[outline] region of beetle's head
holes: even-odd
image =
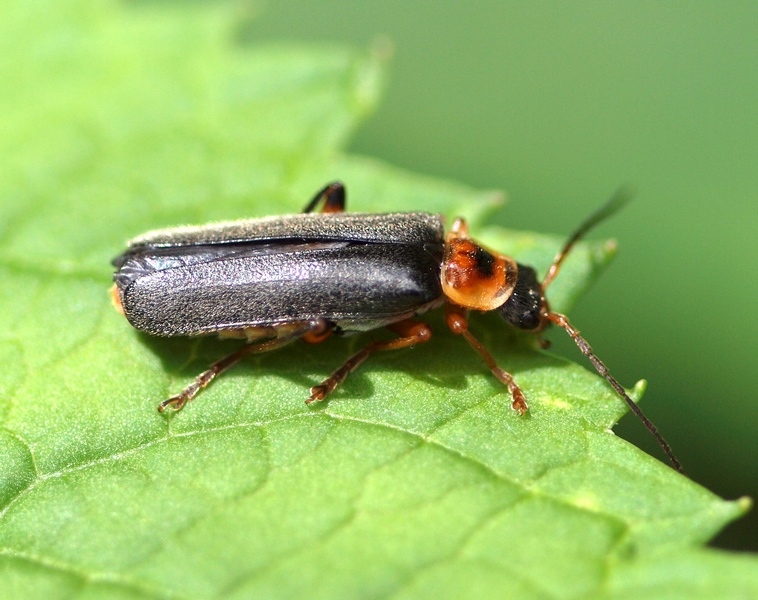
[[[547,316],[549,312],[548,304],[545,298],[542,286],[538,280],[534,269],[517,263],[518,271],[516,283],[511,294],[506,301],[497,309],[501,316],[512,325],[520,329],[537,332],[545,328],[549,322]]]

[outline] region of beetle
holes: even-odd
[[[617,211],[629,199],[623,190],[581,224],[560,250],[541,283],[534,269],[480,245],[470,238],[466,222],[458,217],[446,234],[443,216],[422,212],[374,214],[345,212],[346,194],[342,182],[332,182],[319,191],[299,214],[151,231],[133,239],[113,263],[116,268],[112,297],[114,305],[136,329],[156,336],[190,336],[216,334],[224,338],[243,338],[248,344],[212,364],[180,393],[160,403],[159,410],[179,410],[214,379],[248,355],[277,349],[299,339],[318,344],[333,334],[346,335],[386,327],[398,335],[394,340],[369,342],[311,390],[307,403],[322,401],[374,352],[408,347],[429,341],[433,330],[416,315],[444,306],[446,324],[454,333],[462,336],[510,392],[512,408],[521,415],[529,409],[524,392],[468,328],[468,311],[497,311],[514,328],[539,334],[553,324],[564,329],[597,370],[650,431],[677,470],[683,471],[670,446],[563,314],[551,311],[545,293],[574,244],[599,222]],[[320,214],[312,212],[321,204]]]

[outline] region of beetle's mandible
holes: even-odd
[[[318,344],[333,334],[341,335],[387,327],[399,336],[389,341],[373,341],[350,357],[323,382],[311,388],[307,403],[323,400],[375,351],[403,348],[430,340],[432,329],[414,317],[430,309],[444,307],[446,324],[480,355],[495,377],[509,388],[513,409],[522,415],[527,409],[526,396],[510,374],[498,366],[490,352],[468,330],[468,310],[497,311],[511,326],[539,334],[552,323],[564,329],[601,374],[654,435],[676,470],[682,469],[669,446],[564,315],[551,311],[545,292],[572,247],[590,228],[619,209],[627,195],[618,193],[578,228],[556,257],[541,283],[534,269],[481,246],[470,238],[465,220],[458,218],[446,234],[443,216],[420,212],[379,214],[345,213],[345,187],[336,181],[326,186],[310,201],[301,214],[151,231],[131,241],[126,251],[112,262],[116,268],[112,297],[115,305],[136,329],[158,336],[188,336],[214,334],[247,340],[246,346],[212,364],[179,394],[161,403],[158,410],[180,409],[215,378],[247,355],[276,349],[299,339]],[[321,213],[312,212],[321,203]]]

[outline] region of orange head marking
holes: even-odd
[[[515,288],[518,272],[518,267],[513,259],[490,251],[477,244],[467,236],[465,222],[455,221],[462,225],[454,228],[446,235],[444,257],[440,275],[443,292],[454,303],[469,309],[485,311],[496,309],[506,302]]]

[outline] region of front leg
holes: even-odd
[[[449,303],[446,307],[446,322],[450,329],[455,333],[463,336],[473,349],[480,354],[495,377],[508,387],[512,397],[512,407],[520,416],[527,412],[528,407],[524,393],[510,374],[498,366],[494,358],[486,348],[469,331],[465,308]]]

